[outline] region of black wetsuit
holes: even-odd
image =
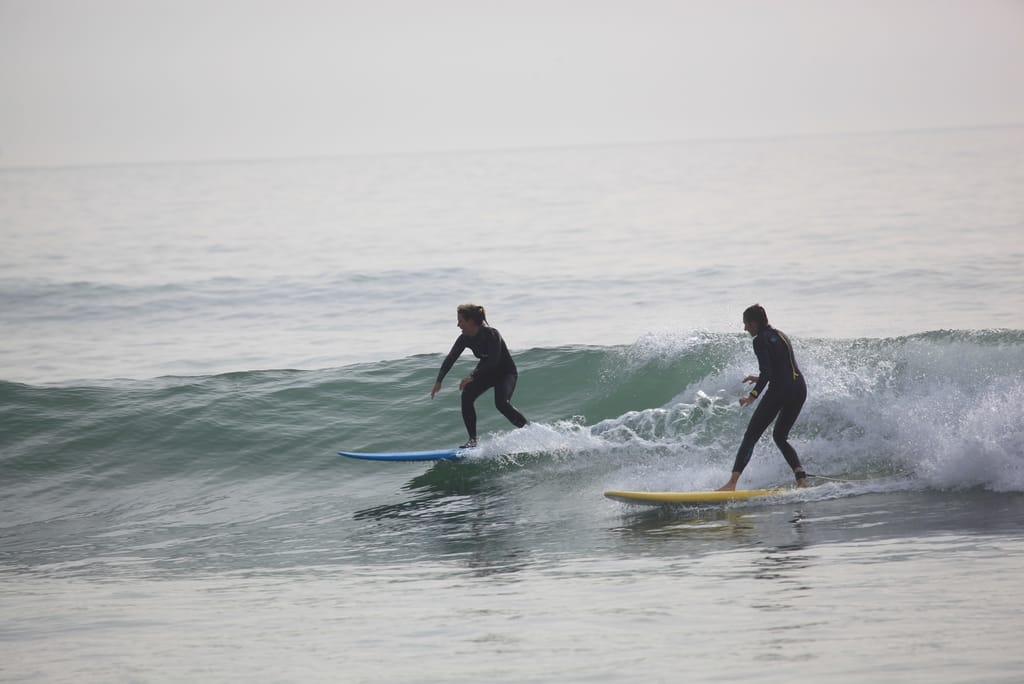
[[[467,347],[480,361],[470,376],[474,379],[463,388],[461,400],[462,415],[470,439],[476,439],[476,414],[473,402],[490,387],[495,388],[495,406],[515,427],[523,427],[528,421],[510,402],[518,377],[517,368],[502,337],[497,329],[484,325],[474,337],[463,334],[459,336],[442,364],[437,377],[439,384]]]
[[[768,389],[761,398],[749,423],[741,445],[738,450],[733,468],[733,472],[742,472],[750,459],[755,445],[772,421],[777,418],[773,432],[773,439],[792,469],[803,470],[796,451],[788,441],[788,435],[802,409],[807,393],[805,381],[796,363],[791,344],[785,334],[769,326],[758,332],[753,341],[753,347],[759,363],[759,379],[750,395],[758,397],[767,384]]]

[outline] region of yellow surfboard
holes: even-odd
[[[772,496],[781,494],[792,490],[786,489],[756,489],[752,490],[718,491],[662,492],[611,490],[603,492],[607,498],[632,504],[647,505],[686,504],[710,504]]]

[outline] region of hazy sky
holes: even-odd
[[[324,155],[950,127],[1024,123],[1024,0],[424,0],[0,0],[0,166]]]

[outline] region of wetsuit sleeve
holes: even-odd
[[[757,397],[761,394],[771,379],[773,369],[769,347],[767,341],[759,335],[754,340],[753,345],[759,366],[759,378],[754,388],[750,391],[750,396]]]
[[[480,360],[477,366],[471,374],[472,377],[479,378],[492,375],[496,375],[501,363],[503,340],[499,332],[495,329],[489,328],[484,356]]]
[[[436,382],[440,383],[466,348],[465,335],[460,335],[453,345],[450,351],[444,360],[437,376]]]

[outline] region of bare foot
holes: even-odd
[[[731,476],[729,481],[724,485],[717,490],[719,491],[735,491],[737,483],[741,473],[734,471]]]
[[[797,477],[796,482],[796,488],[804,488],[808,487],[808,478],[805,472],[802,469],[794,472]]]

